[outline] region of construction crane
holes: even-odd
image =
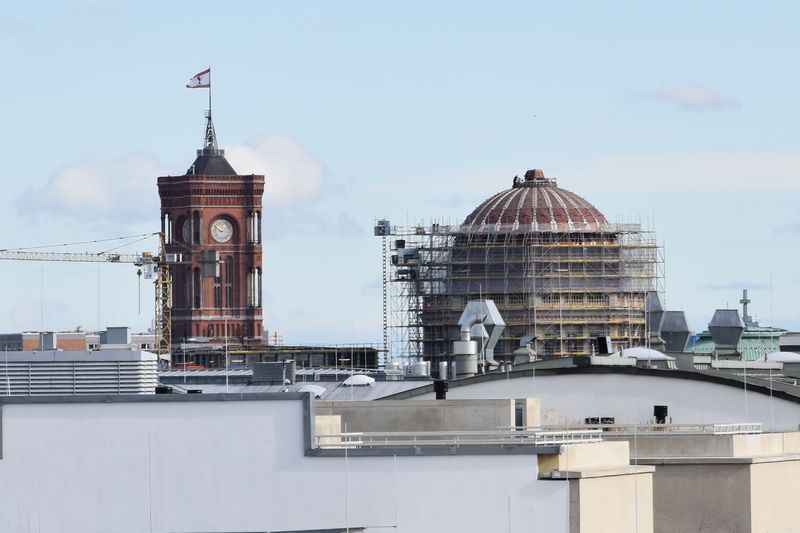
[[[156,350],[159,360],[171,355],[172,349],[171,336],[172,280],[170,269],[170,264],[178,263],[182,260],[179,254],[166,254],[165,249],[164,235],[160,233],[154,233],[146,236],[159,236],[159,251],[156,255],[146,252],[139,254],[127,254],[106,252],[96,253],[55,252],[20,250],[0,250],[0,260],[72,262],[91,263],[110,263],[131,264],[139,267],[137,274],[141,276],[143,270],[145,279],[153,279],[155,288],[155,326]]]

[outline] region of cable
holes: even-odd
[[[126,239],[131,239],[141,237],[143,239],[159,235],[159,233],[151,233],[111,238],[68,243],[55,244],[38,246],[25,247],[9,249],[0,249],[0,251],[15,251],[32,250],[76,245],[97,243],[114,241]]]
[[[148,235],[134,241],[111,248],[101,252],[98,252],[98,254],[105,254],[115,250],[141,242],[151,237],[153,235]]]

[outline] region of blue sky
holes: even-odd
[[[643,3],[425,2],[146,2],[52,3],[6,6],[0,18],[0,45],[4,49],[2,206],[5,227],[0,248],[91,240],[158,231],[157,175],[184,173],[202,139],[206,91],[183,88],[190,76],[209,65],[213,67],[214,108],[218,137],[237,171],[266,173],[265,327],[283,332],[287,342],[380,342],[380,243],[371,235],[374,219],[385,217],[401,225],[431,218],[458,223],[485,198],[511,185],[511,177],[535,166],[593,203],[611,220],[636,220],[653,227],[666,247],[666,306],[685,310],[695,331],[704,329],[715,308],[736,304],[744,287],[751,288],[752,310],[764,322],[799,330],[797,252],[800,239],[798,122],[796,52],[800,47],[795,25],[800,10],[794,3],[676,2],[661,6]],[[152,289],[143,282],[140,296],[133,267],[2,262],[0,266],[0,331],[127,325],[143,330],[152,318]],[[153,240],[130,249],[156,249]]]

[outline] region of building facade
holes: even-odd
[[[197,157],[184,175],[158,177],[158,187],[161,204],[161,230],[164,236],[166,253],[179,255],[180,259],[172,268],[173,297],[172,308],[172,339],[178,341],[201,337],[212,338],[235,338],[244,343],[260,342],[263,334],[262,299],[262,200],[265,179],[263,175],[238,175],[226,159],[223,150],[218,148],[213,123],[209,113],[204,148],[197,151]]]
[[[392,292],[385,317],[402,345],[393,347],[394,355],[420,356],[435,362],[447,357],[459,335],[458,319],[469,300],[491,299],[507,324],[493,354],[501,359],[513,360],[513,352],[529,342],[539,358],[594,354],[598,351],[597,337],[610,338],[612,350],[646,344],[645,295],[657,288],[659,255],[654,235],[637,224],[611,224],[593,205],[576,194],[558,187],[555,180],[546,178],[538,168],[513,179],[512,187],[497,193],[480,204],[459,226],[433,225],[429,226],[376,228],[376,235],[397,237],[390,245],[384,244],[384,253],[391,254],[387,281]]]

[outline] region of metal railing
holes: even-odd
[[[732,424],[715,424],[713,431],[714,435],[728,435],[751,434],[760,434],[762,431],[762,423],[734,423]]]
[[[439,447],[498,446],[550,446],[596,442],[601,441],[601,429],[581,429],[579,430],[553,431],[530,431],[508,430],[462,432],[458,431],[420,432],[350,432],[346,433],[317,435],[315,439],[316,446],[322,448],[356,448]]]
[[[695,435],[699,434],[720,435],[757,434],[762,433],[762,423],[727,423],[725,424],[598,424],[576,425],[551,425],[539,427],[520,427],[521,431],[535,431],[546,432],[542,430],[561,431],[578,431],[590,429],[594,429],[603,433],[612,433],[616,435],[648,434],[661,433]],[[511,430],[509,426],[500,430]]]

